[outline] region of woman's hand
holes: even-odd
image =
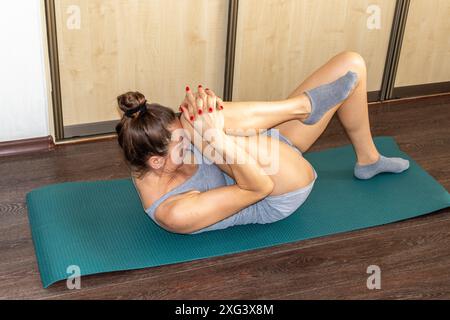
[[[194,95],[191,90],[187,90],[186,96],[181,106],[180,111],[182,111],[184,117],[204,139],[209,140],[219,131],[223,133],[224,127],[224,117],[222,112],[223,110],[223,100],[217,97],[213,91],[208,89],[204,90],[203,87],[199,86],[198,92]]]

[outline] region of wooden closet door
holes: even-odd
[[[411,0],[401,52],[395,85],[398,87],[417,85],[450,81],[450,0]]]
[[[149,102],[156,102],[170,107],[176,110],[184,97],[184,89],[186,84],[196,85],[202,83],[214,88],[218,93],[223,94],[228,10],[228,1],[219,0],[58,0],[55,3],[61,84],[63,119],[66,139],[77,132],[91,133],[97,127],[104,131],[112,131],[114,123],[120,118],[117,106],[116,97],[124,92],[137,90],[145,94]]]
[[[368,68],[368,91],[380,91],[395,8],[395,1],[390,0],[246,0],[240,1],[236,50],[236,68],[234,76],[234,99],[242,101],[258,99],[273,100],[286,98],[306,77],[336,54],[345,50],[357,51],[366,59]],[[379,28],[368,28],[368,22],[374,14],[379,16]]]

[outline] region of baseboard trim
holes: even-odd
[[[98,135],[103,134],[110,134],[115,132],[115,127],[121,120],[115,120],[113,121],[108,121],[92,123],[76,125],[66,126],[64,128],[64,135],[65,139]]]
[[[372,91],[368,92],[368,101],[369,103],[374,102],[380,101],[380,99],[381,91]]]
[[[81,144],[93,142],[98,142],[102,141],[115,140],[117,139],[117,134],[102,134],[98,135],[85,137],[77,137],[63,140],[55,142],[56,146],[63,146],[68,145]]]
[[[438,82],[440,83],[435,83],[416,85],[409,86],[399,87],[394,88],[393,93],[393,98],[395,99],[412,97],[430,95],[448,93],[450,93],[450,82]]]
[[[46,137],[35,138],[29,139],[19,140],[3,142],[0,142],[0,157],[20,155],[31,153],[43,152],[47,152],[52,150],[56,147],[52,136],[48,136]]]

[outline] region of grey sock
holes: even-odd
[[[393,173],[400,173],[408,169],[410,165],[409,161],[401,158],[388,158],[381,155],[379,161],[373,164],[363,166],[356,164],[354,171],[354,175],[359,179],[364,179],[362,180],[370,179],[376,175],[380,173],[386,172]]]
[[[325,114],[329,110],[348,98],[358,79],[358,74],[354,72],[350,71],[348,73],[332,83],[326,84],[305,92],[305,93],[309,98],[311,102],[311,109],[312,107],[311,115],[303,123],[308,125],[312,125],[318,122]]]

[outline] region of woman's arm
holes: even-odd
[[[192,233],[207,227],[225,219],[237,213],[241,210],[261,200],[271,194],[274,188],[274,184],[271,178],[266,175],[255,159],[250,156],[246,151],[234,142],[232,138],[228,136],[222,131],[218,131],[214,138],[209,141],[210,146],[221,155],[228,160],[228,164],[236,181],[236,185],[222,187],[204,192],[194,191],[172,197],[161,204],[156,211],[155,217],[158,223],[166,229],[172,232],[186,234]]]
[[[206,151],[212,148],[208,142],[208,141],[204,140],[200,134],[190,125],[183,115],[180,119],[182,125],[187,135],[191,142],[198,150],[202,151]],[[205,157],[209,160],[214,163],[223,171],[231,177],[233,177],[232,171],[229,165],[225,161],[217,162],[209,156],[209,152],[202,152]]]

